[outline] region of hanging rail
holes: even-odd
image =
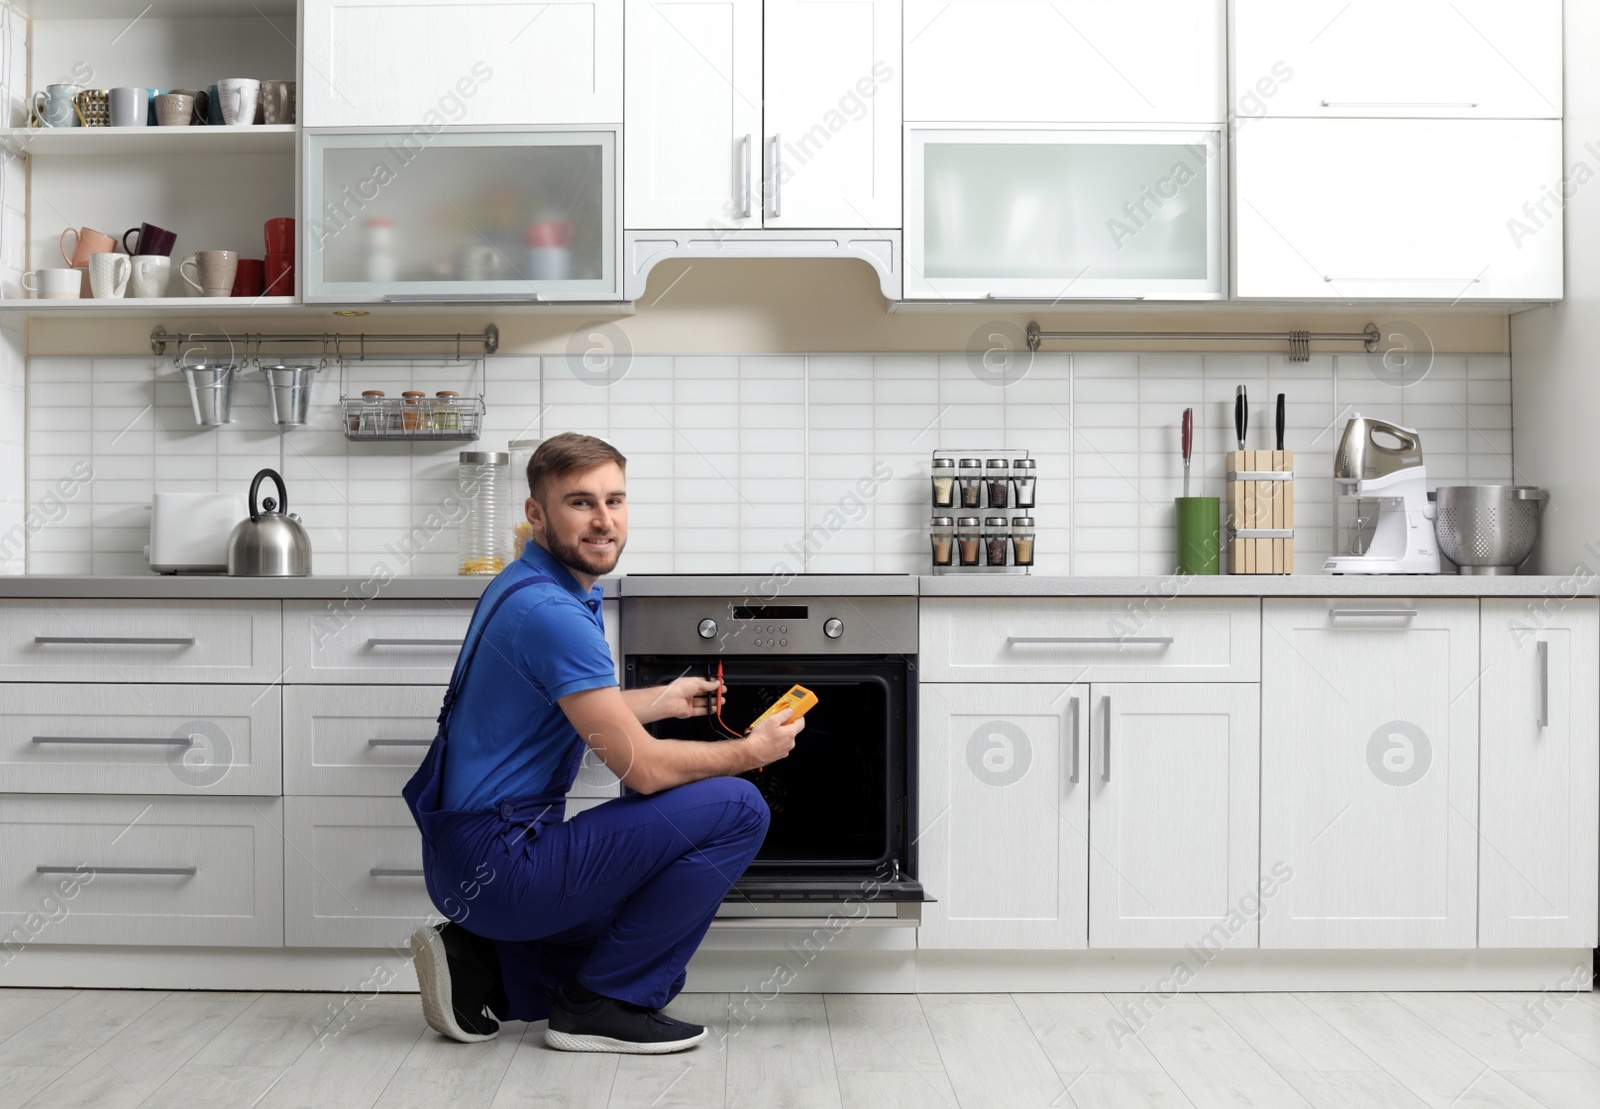
[[[159,325],[151,331],[151,344],[154,355],[166,355],[168,344],[174,344],[179,355],[186,346],[213,344],[243,344],[247,350],[253,344],[259,354],[262,344],[318,344],[326,350],[331,348],[338,353],[346,343],[357,346],[359,353],[354,354],[358,361],[366,360],[366,344],[408,344],[421,343],[454,345],[457,359],[461,360],[463,345],[482,345],[484,354],[496,354],[499,344],[499,329],[491,323],[480,333],[400,334],[354,334],[326,333],[316,334],[228,333],[169,332]]]
[[[1154,339],[1163,340],[1284,341],[1289,344],[1289,361],[1309,362],[1311,342],[1361,342],[1369,353],[1377,351],[1381,333],[1376,324],[1370,323],[1360,332],[1322,332],[1298,331],[1278,332],[1162,331],[1043,331],[1036,322],[1030,322],[1025,330],[1030,351],[1037,352],[1044,341],[1063,340],[1133,340]]]

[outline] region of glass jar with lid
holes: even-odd
[[[976,566],[981,564],[982,535],[979,518],[965,516],[956,518],[956,531],[959,562],[960,566]]]
[[[989,566],[1006,566],[1008,562],[1009,532],[1008,521],[1003,517],[987,517],[984,521],[983,535],[985,554],[985,564]]]
[[[1011,518],[1011,541],[1014,566],[1031,567],[1034,563],[1035,521],[1031,516],[1020,516]]]
[[[954,519],[946,516],[932,518],[930,526],[932,565],[936,567],[946,567],[954,565],[955,548],[954,535]]]
[[[956,464],[953,458],[935,458],[932,462],[932,503],[934,508],[939,509],[953,508],[955,504],[956,486]]]
[[[526,517],[526,503],[530,494],[527,479],[527,469],[533,454],[542,441],[536,437],[508,442],[510,465],[507,486],[507,517],[511,531],[512,559],[521,558],[526,542],[533,536],[533,529]]]
[[[407,431],[432,430],[424,402],[427,395],[424,391],[406,390],[401,393],[403,400],[400,413],[400,430]]]
[[[504,569],[507,532],[504,521],[509,454],[505,452],[483,451],[460,452],[458,467],[458,492],[463,509],[459,530],[459,553],[458,572],[463,575],[496,574]]]
[[[384,400],[385,394],[383,390],[366,390],[361,393],[362,402],[356,430],[371,435],[380,435],[387,430]]]
[[[975,458],[964,458],[959,460],[958,471],[960,504],[962,508],[980,508],[982,497],[982,460]]]
[[[1012,465],[1011,483],[1013,494],[1012,507],[1031,509],[1035,507],[1037,462],[1029,457],[1015,461]]]
[[[1011,467],[1008,459],[1000,458],[990,458],[985,464],[985,483],[987,496],[986,507],[993,509],[1003,509],[1008,507],[1009,490]]]
[[[432,406],[431,426],[436,430],[443,432],[457,432],[460,428],[460,414],[455,402],[460,395],[458,391],[442,390],[435,393],[436,400]]]

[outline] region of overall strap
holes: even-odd
[[[523,588],[539,583],[558,584],[551,578],[542,574],[533,574],[510,585],[495,599],[482,623],[477,623],[477,614],[485,598],[480,596],[470,622],[468,640],[459,658],[446,691],[438,722],[442,729],[445,725],[449,714],[457,698],[469,665],[494,616],[505,601]],[[477,633],[475,637],[471,634],[474,627]]]

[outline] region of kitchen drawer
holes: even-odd
[[[281,693],[276,686],[215,685],[14,683],[0,687],[6,711],[0,717],[0,793],[106,793],[280,795]]]
[[[331,683],[447,685],[472,615],[472,601],[367,601],[352,611],[323,602],[284,602],[285,682],[291,684],[326,684]]]
[[[183,946],[279,947],[283,939],[283,804],[281,799],[134,797],[0,794],[0,840],[7,846],[0,858],[0,934],[34,943]],[[87,880],[56,870],[40,874],[38,867],[94,870]]]
[[[288,947],[403,948],[411,932],[422,924],[446,919],[432,903],[423,882],[419,833],[403,799],[362,797],[290,797],[285,798],[285,837],[290,847],[285,856],[285,942]],[[451,917],[469,926],[474,897],[464,890],[460,899],[466,918],[452,908]],[[568,817],[602,802],[598,799],[573,799],[568,806]]]
[[[284,691],[284,793],[296,795],[395,797],[420,763],[435,734],[445,686],[285,686]],[[621,785],[592,752],[586,755],[570,796],[617,796]]]
[[[970,598],[924,599],[921,606],[919,662],[922,682],[1033,682],[1148,681],[1171,682],[1259,681],[1260,666],[1260,611],[1254,598],[1178,599],[1149,596],[1118,599],[1052,598]]]
[[[165,682],[274,682],[282,669],[279,601],[178,601],[0,600],[0,681]]]

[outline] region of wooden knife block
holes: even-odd
[[[1230,477],[1226,484],[1226,511],[1228,536],[1229,574],[1288,574],[1294,571],[1294,541],[1292,535],[1261,537],[1235,534],[1259,531],[1292,532],[1294,525],[1294,483],[1292,477],[1294,455],[1292,451],[1227,451],[1227,474],[1267,473],[1288,475],[1282,478],[1254,479]]]

